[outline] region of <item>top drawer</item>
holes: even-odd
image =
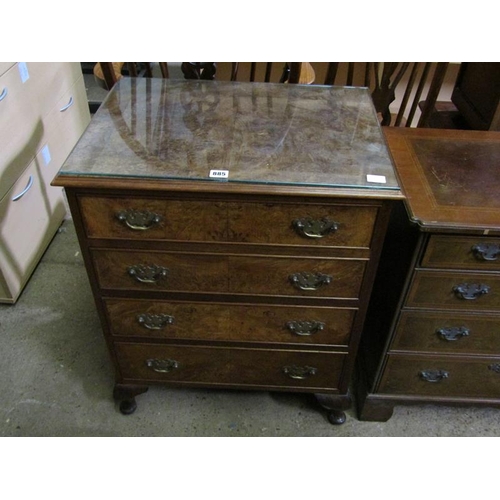
[[[438,235],[431,236],[422,260],[422,266],[432,268],[461,269],[484,270],[491,270],[496,271],[500,270],[500,238],[480,237],[462,237]]]
[[[293,245],[316,245],[330,247],[348,247],[369,248],[378,207],[342,204],[330,205],[207,201],[128,198],[105,198],[82,196],[79,200],[87,236],[93,238],[169,240],[199,242],[226,242]]]

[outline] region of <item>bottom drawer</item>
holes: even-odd
[[[436,397],[481,398],[489,398],[500,399],[500,358],[491,358],[481,357],[468,359],[436,356],[420,356],[390,355],[378,392],[381,393],[413,396]]]
[[[115,343],[115,349],[122,377],[126,380],[161,381],[182,384],[221,386],[285,387],[301,389],[338,389],[342,367],[347,354],[306,351],[247,349],[223,347],[163,345]]]

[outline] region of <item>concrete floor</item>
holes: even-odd
[[[153,387],[146,393],[137,397],[138,409],[132,416],[122,416],[112,398],[113,376],[72,221],[67,219],[56,235],[16,305],[0,305],[0,436],[326,436],[500,436],[499,411],[488,408],[458,408],[431,406],[398,406],[388,423],[359,422],[353,409],[347,412],[348,418],[343,426],[332,426],[327,420],[324,412],[309,395],[250,391],[172,389]]]

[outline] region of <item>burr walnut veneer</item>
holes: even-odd
[[[124,414],[136,410],[135,397],[151,385],[296,391],[315,394],[333,423],[343,423],[349,400],[348,390],[361,329],[392,202],[402,197],[371,101],[366,90],[292,85],[122,79],[110,93],[53,184],[65,187],[116,375],[115,395]]]
[[[500,405],[500,134],[493,132],[464,132],[424,129],[386,129],[386,135],[406,198],[394,211],[382,256],[360,351],[359,417],[364,420],[387,420],[392,414],[394,405],[402,403],[428,403]]]

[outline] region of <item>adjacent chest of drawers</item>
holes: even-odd
[[[360,418],[368,420],[388,420],[395,404],[427,402],[453,404],[479,404],[500,406],[500,245],[498,188],[500,179],[500,142],[496,134],[423,131],[404,132],[391,130],[386,132],[407,198],[406,209],[402,206],[395,210],[374,292],[374,296],[360,353]],[[382,298],[382,289],[390,291]],[[378,316],[376,311],[383,311],[384,317]],[[407,215],[416,225],[410,226]]]
[[[135,397],[152,385],[246,389],[314,393],[333,423],[342,423],[350,403],[349,386],[361,329],[392,202],[401,196],[396,186],[387,191],[305,185],[296,183],[258,182],[272,166],[285,160],[270,153],[284,141],[286,148],[296,147],[299,133],[313,140],[304,117],[299,110],[292,121],[287,114],[292,100],[285,86],[181,83],[158,87],[160,105],[149,95],[149,108],[168,115],[168,131],[156,139],[168,146],[152,155],[142,138],[132,141],[123,108],[131,84],[137,97],[141,82],[124,80],[113,91],[66,166],[54,183],[65,186],[108,346],[116,371],[115,397],[123,414],[136,410]],[[229,175],[256,175],[255,180],[237,183],[200,179],[210,171],[207,164],[220,146],[229,147],[228,159],[217,157],[219,164],[227,160]],[[104,173],[77,176],[71,172],[100,164],[87,148],[100,148],[98,133],[110,151],[99,159],[118,164],[124,175],[106,165]],[[209,117],[195,103],[219,103],[208,111],[217,115],[216,124],[206,123]],[[296,88],[302,105],[322,104],[308,99],[310,90]],[[286,155],[290,172],[284,166],[280,176],[294,176],[293,151]],[[165,178],[153,178],[144,171],[157,168]],[[180,90],[179,103],[188,102],[180,114],[175,97]],[[186,158],[179,159],[181,146],[189,148]],[[184,175],[172,174],[176,167],[187,169]],[[113,155],[115,137],[119,145],[117,160]],[[116,117],[114,123],[108,123],[106,113]],[[211,143],[206,136],[216,130]],[[196,116],[189,114],[193,108],[199,109]],[[137,102],[137,109],[148,109]],[[251,155],[245,170],[246,155]]]
[[[90,119],[81,69],[79,63],[1,63],[0,68],[0,140],[2,149],[0,167],[0,302],[12,303],[16,301],[43,253],[66,214],[62,189],[50,186],[51,181],[78,140]]]

